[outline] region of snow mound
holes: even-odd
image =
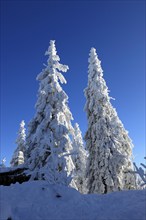
[[[20,184],[11,184],[11,186],[0,186],[0,220],[6,220],[11,217],[12,220],[145,220],[146,215],[145,211],[146,199],[145,195],[146,191],[144,190],[136,190],[116,192],[104,195],[91,194],[85,195],[81,194],[73,188],[57,185],[51,185],[44,181],[31,181]]]

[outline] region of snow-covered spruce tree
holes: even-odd
[[[74,126],[73,139],[72,143],[73,147],[73,150],[72,157],[75,167],[76,173],[75,178],[75,182],[78,189],[81,193],[85,193],[87,192],[86,185],[85,173],[86,169],[87,153],[87,151],[85,150],[81,132],[78,124],[76,122]]]
[[[107,193],[112,191],[121,190],[127,188],[133,188],[135,184],[135,179],[129,171],[133,169],[131,159],[133,146],[130,138],[122,123],[119,119],[116,111],[111,104],[107,86],[105,81],[103,78],[103,72],[100,62],[96,53],[96,49],[91,48],[89,60],[88,81],[88,85],[85,90],[85,94],[86,100],[85,110],[87,114],[88,122],[88,128],[85,137],[86,147],[89,151],[89,158],[87,168],[87,185],[89,193]]]
[[[22,120],[20,124],[20,127],[18,132],[18,136],[16,140],[17,147],[14,152],[10,163],[12,167],[15,166],[17,166],[24,163],[25,158],[24,157],[26,156],[24,156],[26,152],[26,143],[25,124],[24,120]]]
[[[40,85],[38,93],[38,99],[36,105],[36,113],[33,119],[29,124],[28,129],[27,143],[29,147],[27,156],[28,160],[28,165],[32,173],[32,179],[46,179],[49,183],[56,184],[54,183],[68,185],[71,180],[71,175],[74,169],[74,165],[70,155],[70,153],[72,150],[72,146],[70,138],[70,133],[74,130],[71,124],[72,116],[68,106],[68,97],[60,85],[67,82],[61,72],[65,72],[68,70],[68,66],[59,63],[60,59],[57,53],[55,46],[55,41],[50,40],[50,45],[48,49],[45,54],[49,56],[47,61],[47,65],[37,77],[40,82]]]

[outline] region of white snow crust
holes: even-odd
[[[11,217],[12,220],[145,220],[146,216],[145,208],[146,202],[146,190],[135,190],[116,192],[110,193],[105,195],[91,194],[84,195],[80,193],[74,189],[69,187],[57,185],[52,185],[45,181],[31,181],[21,184],[16,183],[9,186],[0,186],[0,220],[6,220]]]

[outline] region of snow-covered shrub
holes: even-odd
[[[0,168],[4,168],[5,166],[6,161],[6,157],[5,157],[1,160],[0,167]]]

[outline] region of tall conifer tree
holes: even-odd
[[[88,186],[88,193],[105,193],[109,192],[123,189],[128,188],[133,188],[135,183],[129,171],[133,169],[131,161],[132,151],[132,142],[128,135],[128,134],[118,116],[116,111],[111,104],[107,86],[105,81],[103,78],[103,71],[101,67],[101,63],[96,53],[96,49],[91,48],[89,59],[88,80],[88,84],[85,90],[85,94],[86,100],[85,110],[87,114],[88,122],[88,128],[85,136],[86,146],[89,151],[89,157],[87,170]]]
[[[68,185],[71,180],[71,175],[74,169],[74,165],[70,155],[70,151],[72,151],[72,146],[70,138],[70,133],[74,130],[71,124],[72,116],[68,106],[68,97],[61,87],[60,83],[66,83],[65,79],[61,72],[65,72],[69,69],[68,66],[60,64],[60,59],[57,53],[55,45],[55,41],[50,41],[50,45],[45,55],[49,56],[46,68],[37,76],[37,80],[40,81],[40,85],[38,93],[38,99],[36,105],[36,113],[33,119],[29,124],[28,129],[27,143],[29,147],[28,152],[28,165],[32,172],[32,178],[47,179],[51,183],[57,183],[61,184]]]

